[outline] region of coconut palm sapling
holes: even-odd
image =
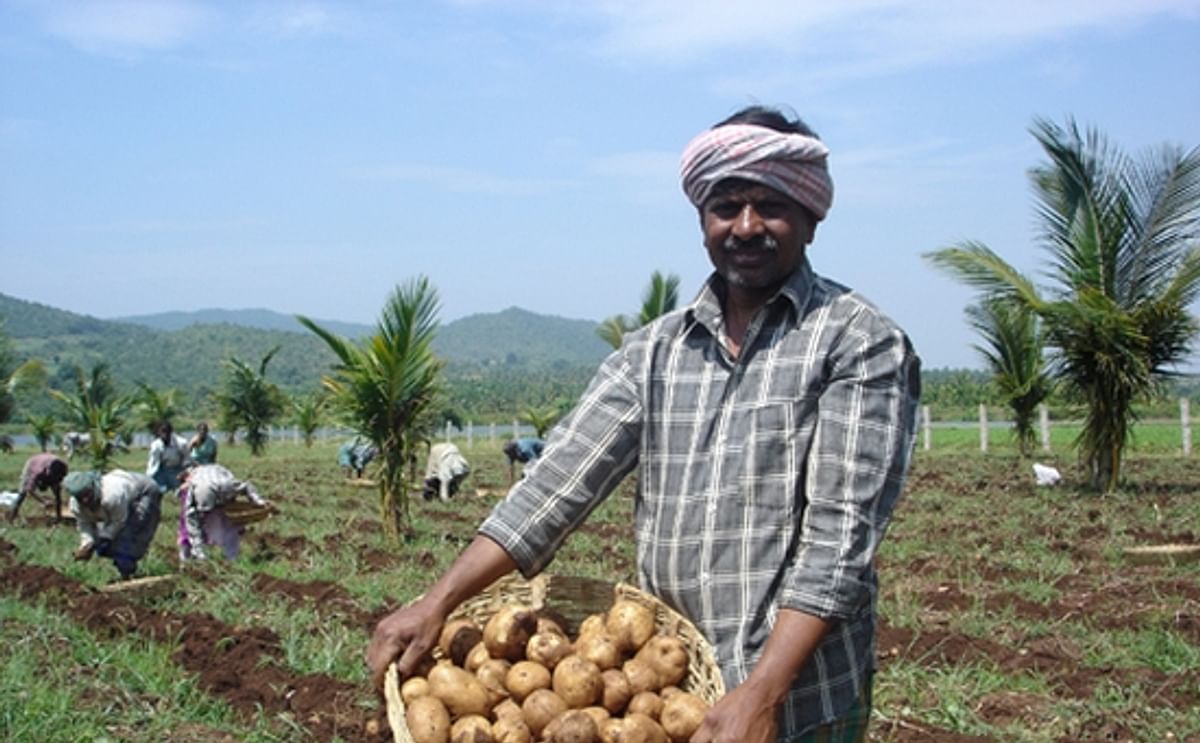
[[[967,242],[925,255],[936,265],[982,291],[987,298],[1013,301],[1038,316],[1053,352],[1051,372],[1069,394],[1083,401],[1088,411],[1076,442],[1094,488],[1109,491],[1119,483],[1121,458],[1135,420],[1134,402],[1149,396],[1187,356],[1199,326],[1188,310],[1200,291],[1200,150],[1166,146],[1135,159],[1125,155],[1094,130],[1081,132],[1073,121],[1062,127],[1039,119],[1031,130],[1049,159],[1031,170],[1039,229],[1039,242],[1049,256],[1048,287],[1040,288],[982,243]]]
[[[296,318],[327,344],[337,357],[335,368],[321,379],[332,401],[355,432],[371,441],[379,449],[381,514],[385,531],[395,537],[410,526],[408,473],[419,449],[428,442],[441,387],[442,362],[432,352],[432,342],[436,333],[438,303],[436,291],[425,277],[419,277],[395,288],[384,306],[375,333],[358,343],[339,337],[301,315]]]

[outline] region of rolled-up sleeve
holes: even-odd
[[[550,432],[543,454],[526,469],[526,475],[494,509],[478,531],[498,543],[512,557],[526,578],[537,574],[550,563],[556,550],[568,536],[637,464],[642,422],[642,402],[627,359],[620,349],[609,356],[596,374],[575,409]]]
[[[880,328],[870,314],[849,326],[841,344],[844,350],[834,355],[830,382],[819,400],[817,421],[805,478],[805,506],[797,555],[786,575],[779,605],[825,618],[838,619],[853,616],[870,598],[871,563],[901,492],[915,440],[917,412],[920,390],[920,363],[908,339],[899,330]]]

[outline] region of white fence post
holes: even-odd
[[[988,419],[986,405],[980,403],[979,408],[980,442],[980,448],[981,452],[986,452],[988,448]]]
[[[469,421],[467,423],[467,447],[472,449],[473,443],[473,422]]]
[[[445,441],[450,443],[451,439],[451,423],[448,419],[445,424]]]
[[[1042,449],[1047,452],[1051,450],[1050,429],[1048,407],[1045,403],[1039,404],[1039,420],[1041,436]]]
[[[489,426],[489,444],[495,443],[496,439],[496,425],[493,421]]]
[[[931,450],[931,414],[929,405],[923,405],[922,407],[923,445],[924,450],[928,451]]]
[[[1189,456],[1191,451],[1191,446],[1192,440],[1190,424],[1190,403],[1188,398],[1180,398],[1180,411],[1182,435],[1182,447],[1184,456]]]
[[[513,431],[513,438],[514,440],[519,438],[519,426],[518,422],[515,418],[512,423]]]

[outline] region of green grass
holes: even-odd
[[[1030,464],[992,432],[993,451],[981,455],[968,434],[939,428],[933,451],[918,450],[909,487],[881,549],[881,614],[889,625],[921,637],[943,632],[1016,651],[1043,642],[1070,649],[1074,655],[1048,671],[1020,670],[986,658],[940,663],[904,657],[884,662],[877,678],[872,741],[924,728],[1010,741],[1088,740],[1118,722],[1136,742],[1200,737],[1200,710],[1163,701],[1161,686],[1199,693],[1200,647],[1178,628],[1178,616],[1200,621],[1200,607],[1177,587],[1200,584],[1200,565],[1137,567],[1126,564],[1120,549],[1149,539],[1194,534],[1200,529],[1200,459],[1173,455],[1140,429],[1119,490],[1104,496],[1082,489],[1083,475],[1067,443],[1041,460],[1060,468],[1066,480],[1057,488],[1035,488]],[[478,441],[465,453],[473,468],[464,496],[446,504],[413,500],[414,536],[401,544],[391,543],[378,527],[378,491],[348,483],[336,466],[336,443],[313,447],[275,442],[264,458],[252,458],[243,446],[222,446],[221,461],[280,506],[280,515],[250,527],[238,562],[219,560],[185,571],[174,594],[146,601],[167,612],[208,612],[232,626],[271,629],[280,639],[282,661],[293,674],[322,673],[362,687],[361,706],[374,706],[362,660],[369,633],[342,611],[252,590],[257,574],[302,583],[328,580],[351,595],[359,614],[409,602],[447,568],[507,487],[507,467],[498,442]],[[170,657],[174,643],[94,637],[45,598],[19,600],[0,590],[0,638],[6,650],[0,687],[0,739],[44,741],[105,740],[300,740],[296,722],[284,717],[242,717],[202,690]],[[632,483],[626,482],[566,544],[549,570],[610,580],[632,578]],[[69,554],[78,540],[72,528],[37,526],[23,520],[12,526],[0,520],[0,537],[14,544],[19,561],[51,567],[96,588],[113,580],[116,571],[107,561],[74,562]],[[177,504],[165,501],[161,526],[141,575],[174,573]],[[1082,698],[1060,690],[1066,672],[1115,673]],[[0,486],[13,487],[28,451],[0,457]],[[1004,596],[1059,613],[1033,618],[1018,608],[995,608],[993,601]],[[141,472],[146,453],[134,452],[119,457],[118,465]],[[942,593],[963,598],[951,608],[932,608]],[[29,518],[42,516],[41,505],[29,501],[22,512]],[[1005,704],[1020,712],[1013,720],[994,713]],[[960,443],[938,440],[941,434],[960,434]]]

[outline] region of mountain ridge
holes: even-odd
[[[270,362],[267,376],[291,394],[312,394],[320,388],[320,379],[334,368],[337,358],[321,339],[295,322],[295,329],[275,329],[236,324],[232,320],[288,327],[295,317],[265,310],[246,313],[232,311],[188,317],[188,312],[132,317],[142,323],[179,324],[176,330],[156,329],[126,318],[106,320],[0,294],[0,322],[17,360],[38,359],[45,364],[52,389],[73,389],[76,368],[87,369],[98,363],[106,364],[119,387],[129,390],[141,381],[157,389],[179,389],[185,396],[188,409],[207,407],[227,371],[227,361],[234,357],[254,367],[270,350],[278,348]],[[610,348],[595,334],[595,323],[540,315],[513,306],[503,311],[461,318],[438,328],[433,351],[446,363],[447,405],[464,413],[480,416],[502,415],[505,421],[524,408],[575,399]],[[370,326],[317,321],[318,325],[351,340],[373,330]],[[224,320],[210,323],[188,323],[198,317]],[[37,409],[51,410],[48,400],[36,404]]]
[[[472,314],[440,325],[434,344],[434,351],[447,360],[478,363],[598,363],[610,349],[595,333],[597,323],[541,314],[513,306],[497,312]],[[226,326],[315,337],[293,315],[262,308],[234,310],[211,308],[194,311],[169,311],[104,319],[60,309],[0,293],[0,318],[5,319],[5,332],[14,339],[45,339],[62,336],[74,337],[93,335],[112,337],[123,335],[144,337],[145,332],[171,333],[196,332],[197,328]],[[321,327],[343,337],[359,339],[373,333],[375,326],[360,323],[312,318]]]

